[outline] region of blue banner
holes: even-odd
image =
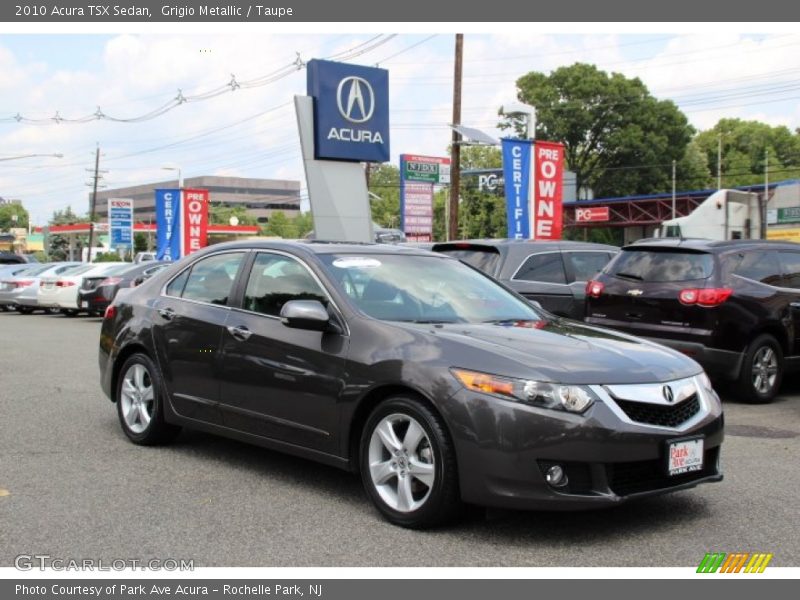
[[[530,188],[532,140],[502,139],[502,153],[507,211],[508,237],[516,239],[530,239]]]
[[[314,59],[307,63],[307,94],[314,98],[315,158],[351,161],[384,162],[390,160],[389,131],[389,78],[387,69],[376,68]]]
[[[176,261],[181,258],[181,244],[180,221],[181,207],[179,189],[155,189],[157,240],[157,246],[156,250],[157,260]]]

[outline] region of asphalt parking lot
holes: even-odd
[[[0,313],[0,566],[12,566],[16,554],[44,554],[64,558],[161,558],[194,559],[196,566],[696,566],[707,551],[773,552],[772,566],[800,566],[800,524],[797,519],[797,495],[800,478],[800,376],[790,376],[781,395],[772,405],[752,406],[725,400],[727,436],[723,449],[724,482],[597,512],[563,513],[476,511],[460,524],[432,532],[414,532],[388,525],[372,508],[355,477],[336,469],[202,433],[183,432],[174,445],[161,448],[140,448],[129,443],[119,428],[114,407],[100,391],[97,358],[100,319]]]

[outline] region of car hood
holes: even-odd
[[[472,324],[410,325],[437,337],[440,344],[455,345],[461,348],[448,348],[447,352],[456,367],[487,371],[497,374],[576,384],[614,384],[664,382],[698,374],[703,370],[695,361],[675,351],[651,342],[609,330],[563,319],[554,320]]]

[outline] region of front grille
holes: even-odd
[[[637,493],[666,489],[695,481],[717,473],[717,462],[719,447],[705,450],[703,468],[699,471],[670,476],[666,472],[666,459],[620,463],[610,463],[606,465],[608,483],[611,490],[618,496],[624,496]]]
[[[685,400],[677,404],[669,406],[615,399],[615,401],[631,420],[640,423],[668,427],[677,427],[690,419],[700,411],[700,404],[698,396],[696,393]]]

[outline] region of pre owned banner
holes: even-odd
[[[157,246],[156,250],[157,260],[176,261],[181,258],[180,193],[180,189],[155,189],[157,240]]]
[[[538,240],[561,240],[563,224],[562,207],[563,191],[563,163],[564,149],[563,144],[552,142],[544,142],[536,141],[534,151],[534,163],[535,167],[534,184],[534,199],[531,218],[531,238]]]
[[[507,237],[517,239],[530,239],[530,190],[531,156],[532,142],[528,140],[510,139],[502,139],[503,168],[507,209]]]
[[[207,242],[208,220],[208,190],[196,189],[183,189],[183,208],[182,212],[183,232],[183,256],[188,255],[206,246]]]

